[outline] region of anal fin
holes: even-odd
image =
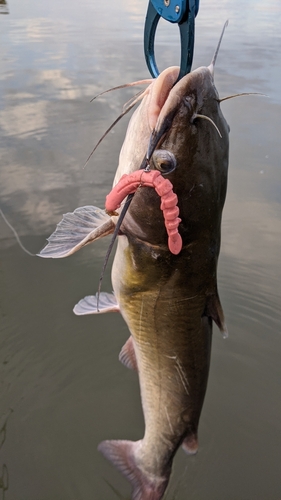
[[[136,371],[138,370],[137,366],[137,362],[135,352],[132,335],[131,335],[122,348],[119,355],[119,360],[122,364],[128,368]]]
[[[111,312],[120,312],[119,306],[113,293],[101,292],[99,296],[99,302],[96,293],[96,295],[87,296],[79,301],[74,307],[73,312],[77,315],[81,316],[79,315],[97,314]]]
[[[98,239],[114,232],[115,225],[110,217],[105,211],[93,206],[78,207],[73,213],[64,214],[63,218],[52,235],[48,239],[48,243],[41,251],[38,256],[46,258],[59,258],[66,257],[74,253],[86,245]]]
[[[227,338],[228,336],[228,332],[227,325],[226,325],[223,311],[218,293],[217,291],[215,294],[208,296],[207,301],[205,313],[207,317],[208,316],[211,317],[217,325],[221,332],[223,336],[223,338]]]

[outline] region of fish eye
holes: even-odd
[[[176,159],[174,155],[170,152],[166,150],[158,149],[160,150],[155,150],[152,156],[152,161],[155,168],[160,171],[163,175],[168,174],[175,170],[176,166]]]

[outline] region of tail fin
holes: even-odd
[[[141,445],[141,441],[136,442],[121,440],[113,440],[109,441],[104,441],[98,446],[98,450],[129,480],[133,488],[132,495],[132,500],[161,500],[165,492],[169,479],[170,473],[170,469],[167,470],[167,475],[164,477],[153,476],[152,474],[146,474],[142,467],[138,466],[135,455]]]

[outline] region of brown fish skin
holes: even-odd
[[[227,182],[229,128],[220,110],[219,97],[214,85],[212,73],[209,68],[199,68],[186,76],[169,91],[156,119],[149,114],[149,96],[145,97],[134,116],[130,131],[132,137],[137,137],[139,121],[141,118],[142,140],[151,129],[149,124],[156,122],[151,140],[153,145],[173,153],[177,162],[177,169],[168,176],[178,197],[181,222],[179,230],[183,240],[183,250],[177,255],[172,255],[167,246],[167,235],[160,206],[159,197],[152,188],[142,187],[137,190],[123,224],[112,272],[112,280],[115,294],[123,316],[131,332],[135,355],[139,377],[145,424],[144,439],[135,443],[128,441],[104,441],[98,448],[131,482],[133,487],[132,500],[160,500],[163,496],[169,480],[173,458],[179,446],[183,444],[185,450],[192,453],[197,451],[197,430],[207,384],[210,360],[213,318],[222,330],[226,329],[217,290],[217,264],[220,246],[220,231],[222,211],[225,199]],[[195,118],[198,113],[212,119],[220,131],[221,137],[211,123],[201,118]],[[133,170],[139,158],[134,158],[125,169]],[[141,158],[143,150],[138,146],[136,150]],[[117,170],[117,181],[121,175]]]

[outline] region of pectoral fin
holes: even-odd
[[[216,291],[216,294],[215,294],[208,296],[205,314],[213,319],[214,321],[217,325],[221,332],[223,336],[223,338],[227,338],[228,336],[228,330],[226,325],[223,311],[218,294]]]
[[[97,299],[97,294],[94,296],[87,296],[79,301],[74,307],[73,312],[77,315],[97,314],[111,312],[119,312],[120,310],[118,304],[114,295],[106,292],[101,292],[99,298],[99,302]]]
[[[62,221],[58,224],[56,230],[48,239],[48,243],[41,251],[38,256],[46,258],[59,258],[66,257],[74,253],[84,246],[100,238],[113,233],[115,226],[111,218],[105,211],[93,206],[84,206],[76,209],[73,213],[64,214]]]

